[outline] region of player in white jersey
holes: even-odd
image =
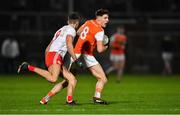
[[[65,79],[59,84],[62,84],[62,87],[66,87],[67,85],[67,104],[74,104],[73,97],[74,87],[75,89],[76,84],[76,80],[73,74],[69,71],[67,69],[64,65],[63,67],[63,59],[68,50],[68,52],[76,63],[80,66],[83,64],[76,58],[76,57],[73,50],[73,42],[74,38],[76,35],[76,31],[75,29],[79,26],[79,22],[80,18],[78,14],[77,13],[73,13],[68,16],[68,25],[66,25],[59,29],[55,34],[52,40],[48,46],[45,51],[45,63],[48,69],[49,70],[45,70],[31,65],[26,62],[24,62],[20,65],[18,69],[18,73],[19,73],[24,70],[28,70],[36,73],[43,77],[50,82],[55,83],[57,80],[61,72],[62,72],[63,76]],[[52,89],[52,91],[47,94],[50,96],[51,96],[55,94]],[[46,104],[46,102],[41,101],[40,103],[42,104]],[[48,97],[43,100],[48,100]]]

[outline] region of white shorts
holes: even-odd
[[[99,63],[95,58],[94,56],[85,54],[75,54],[78,59],[81,55],[82,55],[87,67],[88,67],[88,68],[93,66],[99,64]],[[73,62],[71,57],[71,62],[70,66],[71,66]]]
[[[120,61],[124,61],[125,59],[125,55],[123,54],[118,55],[116,54],[110,54],[110,61],[116,62]]]
[[[166,62],[167,62],[171,61],[173,56],[172,53],[167,52],[163,52],[162,55],[163,60]]]

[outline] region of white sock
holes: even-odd
[[[99,92],[95,92],[95,97],[100,98],[101,97],[101,93]]]
[[[50,97],[49,96],[45,96],[45,100],[48,101],[50,100]]]

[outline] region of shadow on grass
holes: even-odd
[[[69,105],[65,103],[54,103],[54,105],[58,105],[61,104],[59,105],[72,106],[77,106],[90,105],[114,105],[118,104],[116,105],[121,104],[126,104],[137,103],[137,101],[113,101],[108,101],[108,104],[96,104],[92,102],[76,102],[76,104],[74,105]],[[142,101],[138,101],[139,102],[144,102]],[[43,105],[45,106],[49,105],[47,104],[48,105]],[[39,103],[39,105],[40,105],[40,104]]]
[[[80,105],[112,105],[122,103],[137,103],[134,101],[108,101],[108,104],[96,104],[92,102],[78,103]]]

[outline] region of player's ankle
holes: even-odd
[[[34,66],[30,65],[28,65],[28,70],[32,72],[34,72],[35,68]]]
[[[47,95],[50,97],[54,96],[56,94],[50,91]]]
[[[73,97],[71,96],[67,96],[67,102],[70,103],[73,101]]]

